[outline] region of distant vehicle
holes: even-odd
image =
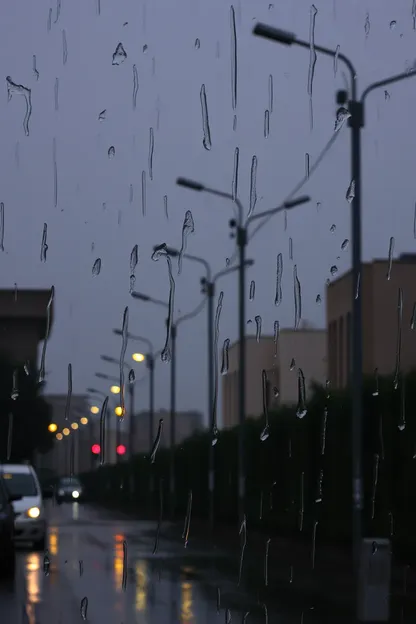
[[[14,578],[15,566],[15,555],[14,532],[14,513],[13,502],[19,500],[20,496],[14,496],[9,493],[5,486],[3,479],[0,479],[0,575],[7,578]]]
[[[0,472],[3,482],[11,496],[15,498],[12,502],[15,516],[14,527],[14,541],[28,541],[32,542],[36,550],[45,550],[47,531],[47,523],[46,519],[43,498],[52,496],[52,491],[46,491],[43,496],[40,484],[34,468],[28,464],[5,464],[0,467]]]
[[[65,501],[80,502],[83,498],[83,489],[80,482],[76,477],[72,476],[73,477],[64,477],[60,479],[57,485],[56,490],[56,502],[60,504]]]

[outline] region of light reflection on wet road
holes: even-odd
[[[116,518],[90,506],[73,503],[61,507],[51,506],[49,510],[49,551],[50,563],[49,574],[45,576],[43,565],[43,554],[23,548],[18,549],[18,563],[14,588],[0,585],[0,610],[2,621],[20,624],[71,624],[82,621],[81,604],[83,598],[88,598],[87,621],[93,624],[147,624],[196,623],[207,624],[218,618],[216,600],[216,587],[219,575],[213,553],[193,550],[190,544],[186,550],[179,544],[161,539],[158,554],[152,555],[155,533],[155,523]],[[265,622],[264,610],[257,608],[258,612],[250,615],[250,622]],[[124,553],[123,541],[127,542],[127,581],[123,586]],[[223,578],[220,585],[236,588],[234,579]],[[240,621],[246,606],[240,605],[240,613],[235,612],[236,621]],[[223,609],[218,620],[225,621]]]

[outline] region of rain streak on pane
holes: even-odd
[[[136,268],[138,263],[138,245],[136,244],[133,248],[130,255],[130,293],[133,292],[136,280],[135,273]]]
[[[153,179],[153,164],[154,142],[154,132],[152,126],[149,130],[149,144],[148,163],[148,167],[149,177],[152,182]]]
[[[261,337],[262,325],[262,318],[260,315],[256,315],[255,317],[256,329],[256,341],[259,342]]]
[[[202,84],[200,92],[201,109],[202,117],[203,139],[203,145],[206,150],[211,150],[212,145],[208,111],[207,102],[206,92],[204,83]]]
[[[164,211],[166,219],[169,219],[168,210],[168,199],[167,195],[164,195],[163,199],[164,207]]]
[[[56,139],[54,136],[53,141],[52,149],[53,155],[52,153],[53,159],[53,175],[54,195],[54,203],[55,209],[58,205],[58,179],[57,156],[57,150]]]
[[[199,38],[196,38],[195,41],[194,45],[195,49],[199,49],[200,47],[200,42]]]
[[[307,86],[307,90],[309,98],[310,116],[310,123],[311,131],[313,128],[313,82],[314,78],[315,68],[317,57],[314,46],[315,30],[315,26],[316,16],[318,12],[315,6],[312,4],[310,11],[309,41],[310,45],[310,56],[308,74]]]
[[[277,257],[276,279],[276,283],[275,300],[274,302],[275,306],[279,306],[282,301],[282,287],[283,265],[283,257],[280,252]]]
[[[268,138],[270,129],[270,115],[269,110],[265,110],[264,117],[264,138]]]
[[[59,78],[56,78],[55,80],[54,89],[55,108],[55,112],[59,110]]]
[[[230,338],[229,340],[228,338],[224,340],[222,351],[222,357],[221,374],[223,375],[227,374],[229,367],[229,354]]]
[[[40,80],[39,79],[39,73],[37,69],[37,64],[36,55],[33,55],[33,66],[32,64],[33,71],[36,81]]]
[[[235,11],[233,5],[230,8],[230,24],[231,46],[231,79],[232,101],[232,107],[234,111],[237,107],[237,43],[236,27],[235,18]]]
[[[253,279],[250,284],[249,295],[249,299],[250,301],[254,301],[255,295],[255,282]]]
[[[167,247],[165,243],[162,243],[155,248],[151,257],[153,261],[158,261],[161,257],[165,257],[167,262],[170,286],[169,297],[169,304],[165,345],[161,353],[161,360],[164,362],[170,362],[171,358],[171,337],[173,318],[175,291],[175,282],[173,277],[172,264],[171,259],[167,251]]]
[[[31,115],[32,111],[31,96],[31,89],[28,88],[20,84],[15,83],[9,75],[6,78],[7,85],[8,101],[10,101],[14,95],[21,95],[24,97],[26,105],[26,110],[25,115],[23,121],[23,125],[24,131],[26,136],[29,136],[29,122]]]
[[[47,30],[48,34],[51,30],[52,20],[52,8],[49,8],[47,22]]]
[[[183,255],[186,251],[187,241],[189,235],[194,233],[195,230],[194,225],[193,217],[191,211],[187,210],[185,214],[182,230],[181,248],[178,257],[178,275],[181,274],[182,266],[182,261]]]
[[[309,179],[310,171],[310,157],[308,153],[306,153],[305,156],[305,178],[308,179]]]
[[[265,426],[260,435],[260,439],[262,442],[266,440],[270,436],[269,427],[268,402],[268,384],[267,373],[263,368],[262,373],[262,392],[263,410],[263,414],[265,422]]]
[[[338,59],[340,50],[340,46],[338,45],[337,44],[335,52],[333,65],[334,67],[334,77],[336,77],[338,66]]]
[[[112,56],[112,65],[120,65],[125,61],[127,57],[127,53],[125,51],[122,43],[120,41],[117,46]]]
[[[106,118],[106,108],[99,113],[98,120],[101,122],[105,120]]]
[[[108,150],[108,158],[113,159],[115,155],[115,150],[114,146],[110,146]]]
[[[137,109],[136,108],[137,102],[137,95],[139,86],[138,79],[138,74],[136,65],[134,63],[133,68],[133,110]]]
[[[63,65],[66,65],[68,56],[67,41],[66,35],[66,31],[64,30],[62,30],[62,47],[63,61]]]
[[[4,204],[2,201],[0,204],[0,249],[3,253],[4,251],[4,236],[5,232],[4,225],[4,220],[5,216],[4,211]]]
[[[302,317],[302,308],[301,291],[301,287],[300,282],[298,278],[297,271],[297,265],[294,265],[294,270],[293,274],[294,280],[294,302],[295,318],[294,327],[296,331],[299,326],[300,321]]]
[[[234,153],[234,165],[233,170],[232,189],[232,193],[233,201],[235,201],[237,197],[238,193],[238,187],[239,165],[239,149],[240,148],[236,147]],[[415,216],[416,214],[416,206],[415,208]],[[415,237],[416,239],[416,235],[415,233]]]
[[[388,268],[386,277],[388,281],[389,280],[391,279],[391,274],[393,259],[394,249],[395,245],[395,241],[394,237],[391,237],[389,242],[388,263]]]
[[[218,439],[217,418],[217,409],[218,387],[218,357],[214,357],[214,386],[212,410],[211,430],[212,436],[212,446],[216,445]],[[218,298],[214,324],[214,341],[213,350],[214,354],[218,354],[219,327],[224,295],[223,291],[221,291]]]
[[[92,269],[92,274],[93,276],[97,276],[100,274],[101,270],[102,263],[101,258],[97,258],[94,263]]]
[[[250,203],[249,212],[247,218],[249,218],[254,212],[257,200],[257,157],[255,154],[252,158],[251,168],[250,175]]]
[[[142,197],[142,215],[145,216],[146,214],[146,172],[142,171],[141,189]]]
[[[48,247],[47,242],[47,225],[48,224],[44,223],[42,235],[40,258],[41,262],[46,262],[47,256]]]
[[[274,99],[274,93],[273,78],[272,74],[270,74],[268,80],[268,108],[270,112],[270,115],[273,111]]]
[[[352,202],[355,196],[355,182],[356,181],[352,180],[347,190],[346,196],[346,200],[350,203]]]

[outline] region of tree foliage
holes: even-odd
[[[315,384],[304,418],[296,417],[296,406],[284,406],[269,416],[270,436],[262,442],[260,436],[265,424],[263,417],[247,420],[245,430],[246,484],[246,514],[249,525],[272,532],[297,534],[309,540],[314,529],[321,539],[349,542],[351,534],[352,486],[351,423],[351,397],[350,388],[339,392]],[[416,549],[414,529],[416,516],[416,372],[411,372],[396,383],[392,377],[368,378],[364,382],[362,424],[363,438],[364,510],[362,515],[366,535],[391,537],[397,548]],[[120,466],[107,466],[85,477],[94,496],[108,499],[112,497],[120,505],[128,496],[141,505],[147,499],[151,470],[155,481],[162,477],[167,501],[169,478],[169,450],[161,450],[154,465],[142,456]],[[193,490],[193,514],[208,517],[208,473],[211,436],[206,433],[194,436],[176,448],[175,457],[177,497],[177,511],[185,513],[189,489]],[[215,449],[215,515],[218,520],[236,521],[238,505],[238,428],[222,431]],[[158,507],[158,492],[153,499],[154,510]],[[136,486],[131,490],[131,478]]]

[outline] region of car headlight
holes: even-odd
[[[79,498],[80,494],[80,492],[76,490],[75,489],[72,493],[72,497],[75,499]]]
[[[29,509],[28,508],[27,513],[28,517],[35,519],[39,517],[40,515],[40,509],[37,507],[33,507]]]

